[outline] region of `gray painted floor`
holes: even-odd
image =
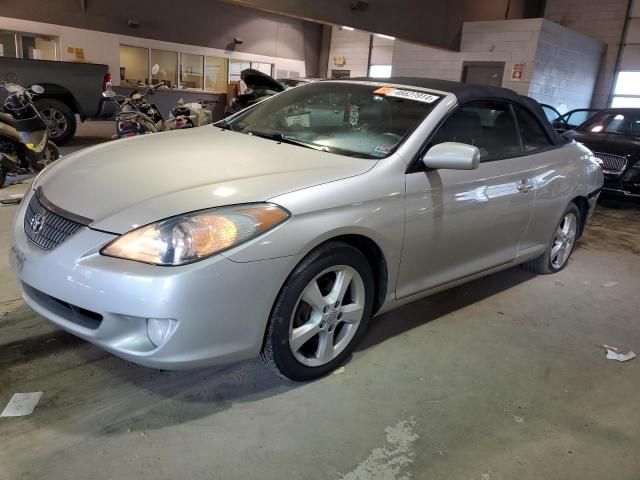
[[[29,310],[18,297],[18,289],[7,263],[10,219],[16,207],[0,207],[0,410],[15,392],[45,392],[32,416],[0,419],[0,479],[279,479],[397,480],[402,479],[639,479],[640,467],[640,358],[623,364],[606,359],[601,343],[640,351],[640,208],[628,204],[624,210],[601,207],[567,269],[554,276],[532,276],[517,267],[407,306],[374,320],[363,344],[341,372],[309,384],[285,383],[253,361],[223,368],[181,372],[161,372],[129,364],[55,328]],[[22,184],[2,189],[2,194],[25,190]]]

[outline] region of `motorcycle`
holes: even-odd
[[[187,103],[181,98],[178,103],[178,105],[170,110],[170,116],[168,121],[170,129],[177,129],[192,128],[206,125],[212,123],[213,119],[212,112],[205,107],[210,104],[215,103],[215,101],[199,100],[197,102]]]
[[[44,93],[44,88],[39,85],[33,85],[29,88],[25,88],[17,84],[4,82],[0,82],[0,88],[4,89],[8,94],[0,114],[0,188],[4,185],[8,174],[17,175],[35,173],[40,171],[49,164],[58,159],[60,155],[57,146],[49,140],[49,132],[45,121],[35,106],[33,101],[36,96]]]
[[[165,85],[163,81],[155,85],[147,87],[143,94],[136,89],[128,96],[120,95],[112,90],[103,91],[103,96],[108,99],[116,102],[119,106],[120,110],[115,119],[116,131],[115,138],[123,138],[151,133],[157,133],[166,129],[165,123],[161,113],[157,106],[151,102],[149,97],[155,93],[157,89]]]

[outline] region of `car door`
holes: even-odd
[[[571,145],[554,145],[539,121],[527,110],[518,105],[514,105],[514,110],[518,123],[523,146],[523,150],[530,160],[532,170],[528,176],[534,185],[536,196],[535,208],[528,228],[520,243],[519,252],[522,255],[542,250],[548,246],[559,221],[571,198],[576,166],[569,155],[568,151],[572,151],[575,156],[575,151]]]
[[[531,159],[524,156],[512,107],[509,103],[491,100],[471,103],[461,107],[448,117],[424,148],[425,153],[432,145],[447,141],[453,141],[476,145],[481,151],[481,162],[477,170],[427,170],[421,166],[406,175],[405,235],[397,291],[399,298],[440,286],[507,263],[516,257],[519,243],[526,229],[533,211],[535,194],[530,178]]]
[[[566,130],[574,129],[581,125],[588,120],[600,110],[596,109],[586,109],[578,109],[572,110],[568,112],[562,117],[566,125]]]

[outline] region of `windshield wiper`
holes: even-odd
[[[249,130],[245,132],[250,135],[258,136],[264,138],[276,141],[280,143],[285,143],[321,151],[329,151],[328,147],[321,146],[310,143],[305,142],[300,140],[285,136],[279,132],[268,132],[253,130]]]
[[[217,123],[214,125],[226,130],[234,131],[232,124],[231,124],[225,120],[222,120]]]

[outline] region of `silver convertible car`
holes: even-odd
[[[88,148],[48,167],[34,182],[16,216],[11,257],[26,301],[31,308],[58,326],[132,362],[161,369],[193,368],[258,357],[282,375],[299,382],[324,375],[345,361],[365,333],[369,318],[424,296],[521,263],[543,275],[563,270],[596,202],[604,177],[598,162],[584,146],[562,139],[550,128],[538,104],[509,90],[428,79],[393,78],[383,82],[366,79],[324,81],[285,91],[214,125],[121,140]]]

